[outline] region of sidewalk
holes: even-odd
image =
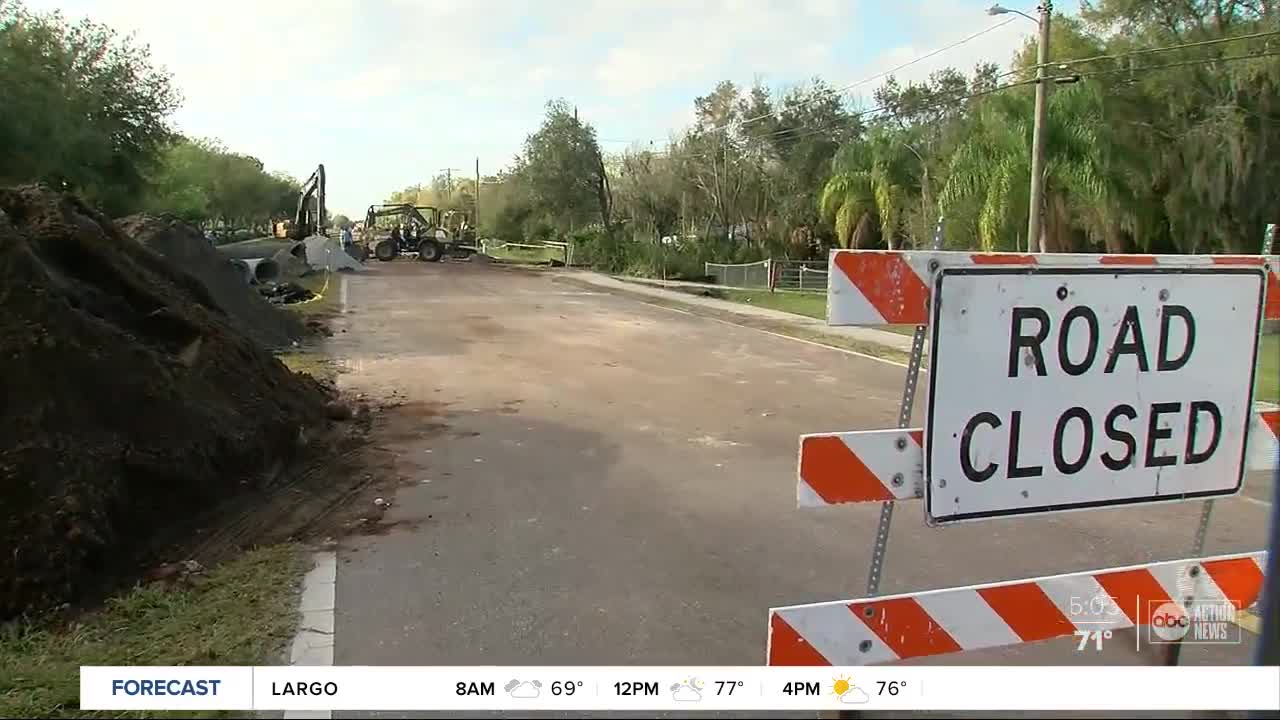
[[[636,281],[623,281],[610,276],[588,271],[568,269],[560,272],[567,277],[601,287],[639,294],[685,304],[705,307],[719,311],[791,324],[819,334],[877,345],[904,353],[911,353],[912,337],[898,333],[866,327],[830,327],[824,321],[805,316],[682,292],[662,287],[664,281],[643,279]],[[681,281],[665,281],[667,287],[677,286],[695,288],[713,288],[717,286]]]

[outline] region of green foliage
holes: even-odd
[[[352,225],[352,221],[345,214],[336,214],[331,218],[330,223],[331,226],[340,230],[348,228]]]
[[[228,228],[254,228],[263,233],[272,219],[291,218],[295,212],[300,184],[288,175],[267,173],[257,158],[230,152],[217,141],[181,139],[165,148],[150,179],[150,187],[144,197],[143,209],[153,213],[169,212],[201,225]]]
[[[563,100],[548,102],[546,115],[541,127],[526,139],[523,154],[518,159],[515,173],[527,188],[532,202],[547,210],[545,214],[559,226],[565,229],[591,221],[598,221],[607,229],[612,227],[612,190],[594,128],[580,121],[575,110]]]
[[[438,208],[443,213],[450,210],[472,213],[475,207],[475,182],[473,178],[458,178],[443,172],[433,177],[427,185],[418,184],[393,193],[385,200],[384,204],[406,203],[419,206],[429,206]]]
[[[617,273],[625,271],[631,263],[626,244],[617,233],[608,233],[600,229],[588,229],[578,231],[570,235],[568,240],[573,249],[574,263],[593,267],[604,272]]]
[[[41,181],[55,187],[75,190],[113,214],[133,210],[148,171],[172,135],[168,119],[181,102],[168,73],[152,64],[149,51],[105,26],[86,20],[71,24],[58,13],[32,13],[15,0],[0,0],[0,149],[0,183]]]

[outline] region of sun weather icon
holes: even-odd
[[[833,677],[832,693],[837,696],[841,703],[850,704],[862,704],[869,701],[869,697],[866,692],[856,686],[848,676]]]

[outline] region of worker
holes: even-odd
[[[341,231],[341,243],[344,251],[348,251],[354,246],[353,237],[350,225],[345,225]]]

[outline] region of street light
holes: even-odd
[[[1038,8],[1039,20],[1025,13],[996,4],[987,10],[987,14],[992,16],[1015,13],[1036,22],[1039,30],[1039,40],[1037,50],[1036,87],[1034,116],[1028,235],[1028,251],[1044,251],[1041,229],[1041,214],[1043,190],[1044,155],[1044,132],[1047,86],[1045,73],[1048,61],[1050,20],[1052,11],[1052,0],[1043,0]]]
[[[1037,19],[1026,13],[1018,10],[1004,7],[998,4],[995,4],[986,11],[988,15],[995,16],[1012,13],[1018,14],[1034,22],[1039,22]]]

